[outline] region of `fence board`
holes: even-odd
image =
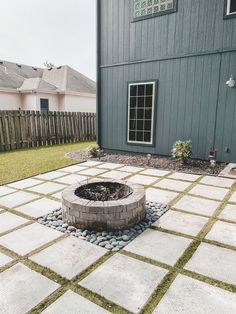
[[[96,114],[92,113],[64,112],[50,112],[28,111],[21,111],[0,111],[0,151],[13,150],[19,148],[44,146],[56,144],[71,143],[86,140],[94,140],[96,137]]]

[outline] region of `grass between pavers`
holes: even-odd
[[[69,159],[65,157],[65,154],[76,150],[85,149],[89,146],[95,142],[81,142],[79,143],[73,143],[50,146],[45,146],[34,148],[18,149],[18,150],[3,152],[0,153],[0,185],[25,178],[45,172],[74,164],[79,161]]]
[[[194,254],[201,242],[207,243],[230,249],[235,250],[236,248],[209,240],[205,239],[206,234],[210,231],[215,222],[222,219],[217,218],[227,203],[231,195],[236,189],[236,183],[234,186],[229,189],[229,191],[223,200],[218,202],[221,203],[209,219],[208,223],[204,226],[196,237],[169,230],[162,229],[158,227],[153,227],[151,228],[164,232],[192,239],[192,242],[174,266],[170,266],[123,250],[120,253],[166,269],[168,270],[168,272],[154,291],[141,311],[142,314],[147,313],[152,313],[154,309],[158,304],[167,291],[178,274],[182,274],[209,284],[236,293],[236,286],[228,284],[184,269],[185,265]],[[79,281],[88,275],[114,254],[108,253],[70,281],[69,281],[50,270],[35,263],[27,259],[33,253],[31,252],[29,256],[19,257],[18,258],[1,269],[0,272],[10,267],[18,261],[22,262],[27,266],[32,269],[55,281],[59,281],[62,285],[61,287],[49,296],[33,309],[29,313],[39,313],[51,304],[69,289],[73,290],[91,301],[114,313],[130,313],[126,310],[97,294],[90,291],[79,285]],[[190,191],[200,180],[200,178],[191,184],[192,185],[183,192],[178,192],[179,194],[170,204],[173,206],[176,202]],[[0,251],[4,252],[9,256],[16,255],[6,249],[0,247]],[[52,243],[48,243],[44,246],[37,249],[36,251],[40,251],[44,248],[53,244],[54,240]],[[140,174],[139,173],[127,173],[126,180],[136,174]],[[164,179],[164,177],[160,178],[157,177],[157,181]],[[206,199],[204,197],[193,195],[196,197]],[[144,188],[153,187],[152,185],[149,185]],[[46,195],[44,197],[50,197],[50,195]],[[89,168],[97,168],[95,166]],[[56,181],[54,180],[46,180],[49,181]]]

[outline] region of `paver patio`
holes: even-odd
[[[236,310],[236,278],[235,274],[236,252],[236,181],[232,179],[181,173],[173,173],[166,170],[126,166],[121,164],[105,163],[94,161],[90,161],[53,171],[0,187],[0,251],[0,313],[20,314],[28,312],[45,313],[140,313],[154,313],[161,314],[170,313],[187,314],[220,313],[234,314]],[[123,179],[143,184],[146,190],[147,200],[171,205],[173,209],[165,214],[149,228],[132,241],[118,253],[110,251],[72,236],[38,224],[35,219],[60,207],[61,191],[70,184],[88,177]]]

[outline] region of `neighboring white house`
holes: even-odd
[[[68,66],[68,65],[46,69],[28,66],[5,61],[0,61],[0,110],[41,110],[58,111],[81,112],[96,112],[96,86],[95,82]]]

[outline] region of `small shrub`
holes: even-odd
[[[91,157],[95,158],[98,157],[100,149],[100,146],[96,144],[92,145],[88,148],[88,151],[91,156]]]
[[[190,140],[186,141],[182,141],[178,140],[178,142],[177,140],[173,146],[172,151],[172,157],[176,159],[181,159],[182,163],[185,164],[186,164],[188,159],[190,158],[192,154],[191,150],[192,146],[192,141]]]

